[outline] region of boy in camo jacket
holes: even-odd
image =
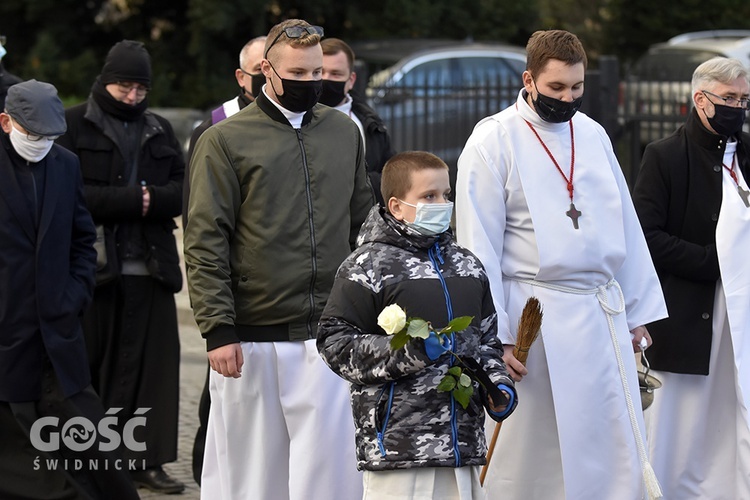
[[[502,359],[503,348],[497,337],[497,320],[486,273],[478,258],[455,243],[449,230],[453,204],[448,201],[450,190],[447,164],[427,152],[407,152],[396,155],[383,167],[381,191],[387,207],[374,206],[360,232],[357,249],[341,264],[319,325],[317,348],[330,368],[350,383],[358,469],[364,470],[364,499],[416,499],[429,498],[473,500],[486,498],[479,481],[479,468],[485,463],[484,406],[493,419],[502,420],[514,410],[518,398]],[[442,342],[433,332],[427,340],[413,339],[402,349],[391,350],[391,338],[378,324],[378,316],[385,307],[396,303],[411,317],[420,317],[439,329],[458,316],[474,317],[468,329],[452,334]],[[463,359],[472,358],[508,398],[507,404],[496,407],[477,381],[467,409],[462,408],[449,392],[438,392],[437,385],[457,361],[454,354]]]

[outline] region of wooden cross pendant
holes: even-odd
[[[740,186],[738,184],[738,192],[744,203],[746,207],[750,207],[750,203],[749,199],[750,195],[750,191],[744,189]]]
[[[582,212],[578,211],[572,201],[569,210],[565,212],[567,216],[571,218],[573,225],[574,229],[579,230],[578,218],[582,215]]]

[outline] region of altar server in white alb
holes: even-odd
[[[649,145],[644,152],[641,170],[634,191],[634,202],[660,278],[671,317],[648,326],[654,334],[654,347],[648,356],[655,374],[663,383],[646,415],[652,462],[667,499],[696,499],[729,500],[750,499],[750,428],[747,421],[750,396],[750,264],[746,251],[750,246],[750,189],[750,135],[742,131],[750,90],[748,71],[739,60],[717,57],[703,63],[693,72],[692,95],[694,106],[684,125],[667,138]]]
[[[516,103],[476,125],[458,162],[457,199],[457,232],[459,242],[475,253],[486,266],[499,319],[499,335],[506,346],[504,360],[517,382],[519,405],[514,415],[503,425],[485,482],[489,499],[517,500],[567,500],[638,499],[658,496],[659,484],[648,461],[634,353],[643,338],[650,344],[650,336],[643,325],[667,316],[662,293],[625,181],[610,142],[602,127],[578,110],[582,102],[587,57],[577,36],[562,30],[534,32],[527,45],[527,67]],[[531,346],[526,368],[512,356],[516,325],[528,296],[537,296],[544,308],[544,321],[539,339]]]

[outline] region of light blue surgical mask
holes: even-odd
[[[434,236],[443,233],[449,229],[453,208],[453,202],[424,204],[420,202],[416,206],[399,199],[401,203],[416,208],[416,214],[414,222],[402,221],[408,226],[413,228],[425,236]]]

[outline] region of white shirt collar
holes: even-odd
[[[293,112],[288,110],[281,105],[268,95],[266,91],[266,86],[269,84],[267,83],[263,85],[262,90],[265,95],[272,104],[278,108],[287,119],[293,128],[297,129],[301,128],[302,121],[304,116],[306,112]]]
[[[351,116],[351,112],[352,104],[353,101],[349,94],[347,93],[343,102],[334,108],[340,111],[349,116]]]

